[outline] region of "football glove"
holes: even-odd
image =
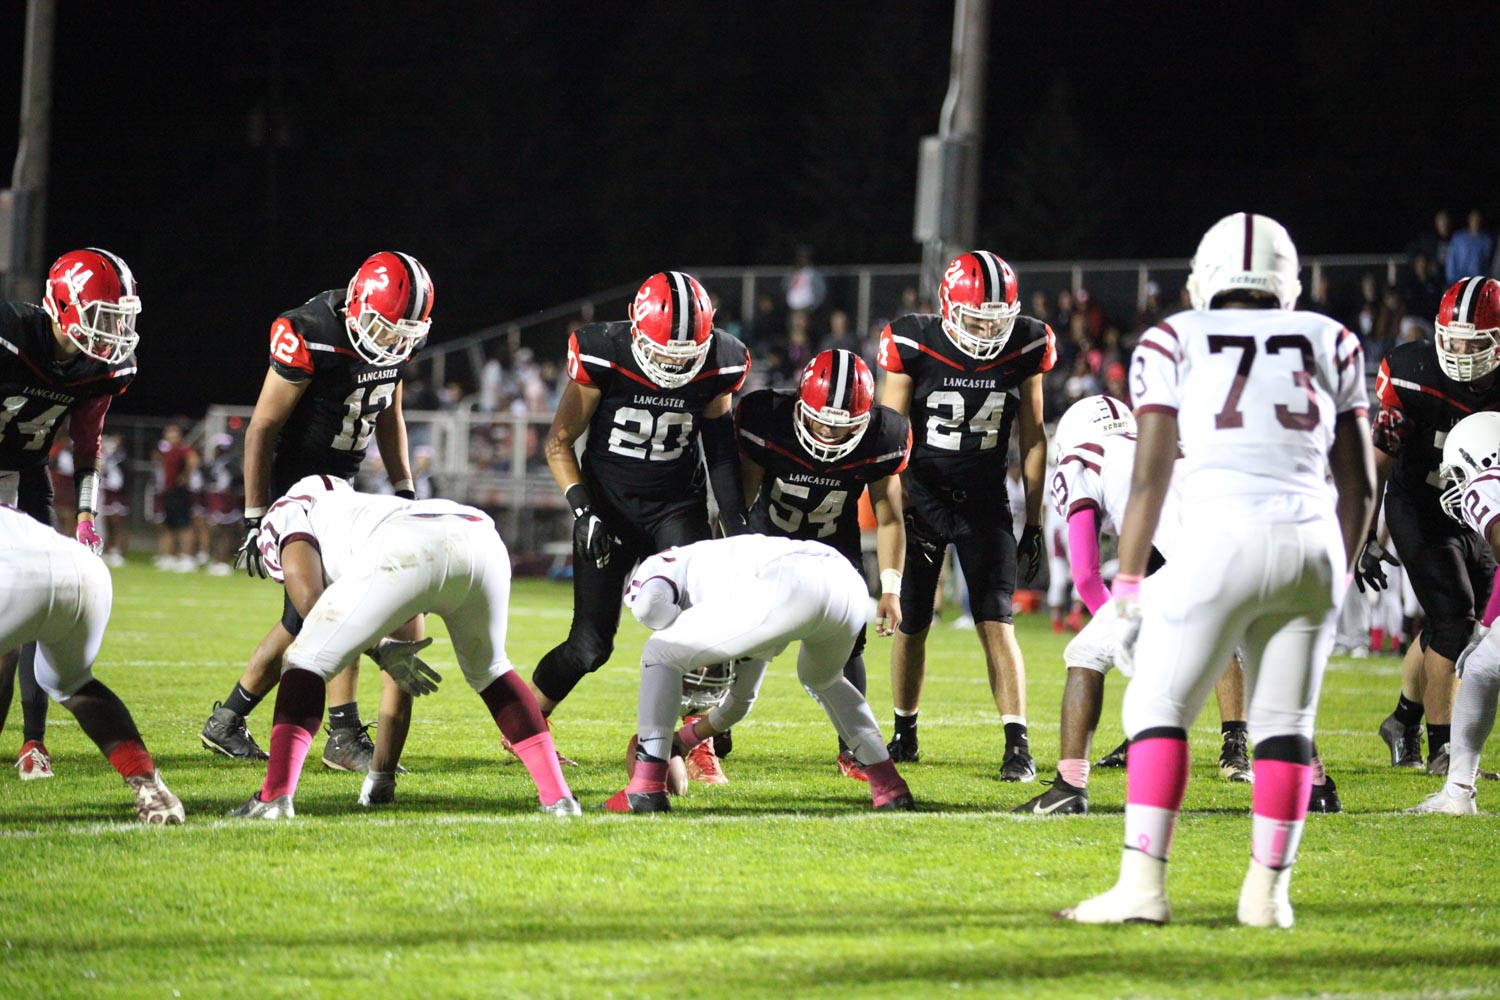
[[[410,489],[399,489],[394,491],[394,495],[399,498],[405,500],[412,501],[416,500],[416,494],[414,490]]]
[[[1030,583],[1041,569],[1043,547],[1042,530],[1040,526],[1027,524],[1024,528],[1017,545],[1018,566],[1022,576],[1022,582]]]
[[[1490,630],[1485,625],[1476,624],[1471,639],[1455,661],[1455,671],[1457,677],[1462,678],[1467,664],[1472,655],[1476,652],[1484,641]]]
[[[609,563],[613,545],[613,541],[603,520],[593,512],[587,489],[580,483],[571,485],[565,493],[565,497],[575,516],[573,531],[573,549],[575,562],[586,559],[602,570]]]
[[[386,672],[401,689],[414,697],[419,697],[436,691],[442,679],[440,674],[416,655],[432,643],[431,637],[411,642],[385,638],[368,651],[368,655]]]
[[[1356,584],[1361,593],[1371,589],[1377,591],[1384,590],[1389,586],[1383,563],[1395,566],[1400,562],[1382,546],[1373,535],[1368,538],[1359,555],[1354,574]]]
[[[1141,613],[1138,601],[1135,597],[1123,596],[1114,599],[1116,617],[1115,632],[1116,653],[1115,664],[1123,676],[1130,678],[1134,676],[1134,652],[1141,628]]]
[[[261,520],[260,516],[251,517],[247,516],[244,520],[245,537],[235,556],[234,569],[245,569],[247,576],[265,578],[267,574],[258,543],[258,537]]]
[[[904,520],[908,551],[915,550],[928,564],[935,565],[942,561],[944,546],[940,540],[929,535],[924,528],[918,524],[913,511],[909,509],[904,512]]]
[[[103,548],[103,543],[92,520],[79,519],[76,526],[75,536],[78,542],[87,547],[94,555],[101,555]]]

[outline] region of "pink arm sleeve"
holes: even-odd
[[[1489,627],[1500,614],[1500,569],[1497,570],[1480,624]]]
[[[81,471],[96,468],[101,454],[102,429],[106,412],[110,406],[111,396],[102,396],[87,400],[73,410],[69,417],[69,434],[73,442],[74,466]]]
[[[1101,606],[1109,600],[1109,594],[1103,583],[1100,571],[1097,520],[1096,511],[1089,506],[1073,512],[1068,519],[1070,562],[1075,586],[1091,614],[1096,614]]]

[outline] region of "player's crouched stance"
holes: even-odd
[[[98,653],[112,605],[112,576],[102,560],[85,546],[64,537],[15,509],[0,506],[0,649],[10,649],[24,642],[37,642],[36,679],[49,696],[73,714],[82,730],[100,749],[134,792],[137,818],[148,824],[182,824],[185,812],[179,799],[164,786],[129,712],[114,692],[93,676],[91,667]]]
[[[865,697],[842,675],[844,666],[870,613],[866,583],[837,550],[817,542],[746,535],[700,542],[646,558],[627,587],[624,601],[641,624],[655,632],[643,646],[637,760],[629,785],[604,804],[613,812],[668,812],[667,771],[685,674],[707,665],[739,660],[727,697],[704,717],[675,733],[685,752],[740,722],[752,707],[769,661],[794,640],[801,640],[797,666],[798,679],[821,706],[868,776],[875,809],[914,809],[911,792],[896,770]]]
[[[434,691],[441,677],[415,655],[432,641],[404,642],[382,638],[419,613],[436,613],[447,624],[458,665],[535,781],[543,811],[560,816],[579,814],[579,807],[561,773],[552,740],[534,698],[513,671],[505,649],[511,576],[509,556],[489,517],[476,509],[444,500],[409,501],[403,498],[356,493],[345,481],[327,476],[309,476],[297,482],[268,510],[258,532],[261,555],[269,575],[285,584],[288,596],[306,621],[287,652],[274,712],[267,775],[261,790],[229,814],[234,817],[277,819],[294,817],[293,798],[308,749],[323,717],[327,681],[352,657],[366,650],[403,690],[417,697]],[[395,771],[368,773],[359,800],[365,805],[394,801]],[[403,747],[393,746],[393,764]]]

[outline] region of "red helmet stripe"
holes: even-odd
[[[1242,270],[1248,271],[1252,269],[1253,240],[1254,230],[1254,214],[1245,212],[1245,228]]]

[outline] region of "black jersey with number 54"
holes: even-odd
[[[87,401],[122,394],[137,372],[134,354],[115,362],[103,362],[81,353],[59,362],[52,320],[42,308],[28,304],[0,302],[0,470],[12,471],[47,465],[51,444],[62,419]]]
[[[568,376],[580,385],[597,388],[602,396],[590,422],[583,466],[585,477],[605,479],[612,492],[650,500],[684,499],[691,493],[699,461],[698,438],[704,410],[716,397],[736,391],[745,379],[750,363],[747,348],[735,336],[714,329],[708,356],[698,375],[685,385],[671,390],[656,386],[636,362],[632,352],[630,322],[616,321],[582,326],[569,337]]]
[[[1000,357],[982,362],[960,351],[943,329],[940,315],[910,314],[894,320],[882,333],[878,360],[881,368],[910,376],[913,383],[909,413],[914,441],[909,474],[926,483],[974,488],[976,480],[996,484],[1004,482],[1011,429],[1019,403],[1019,387],[1031,376],[1049,371],[1057,359],[1054,333],[1045,322],[1019,315]]]
[[[368,363],[352,348],[344,321],[345,291],[336,289],[321,293],[303,305],[277,317],[270,331],[270,366],[278,375],[292,382],[309,382],[276,442],[273,477],[282,489],[293,479],[310,474],[326,474],[348,479],[356,475],[369,445],[379,413],[391,406],[405,365],[381,367]]]
[[[799,443],[793,425],[797,392],[763,389],[746,395],[736,409],[737,438],[742,452],[764,469],[765,475],[749,515],[751,529],[762,534],[823,541],[858,562],[860,551],[858,500],[868,484],[903,471],[913,442],[909,421],[887,406],[873,406],[869,426],[851,453],[830,463],[813,459]]]

